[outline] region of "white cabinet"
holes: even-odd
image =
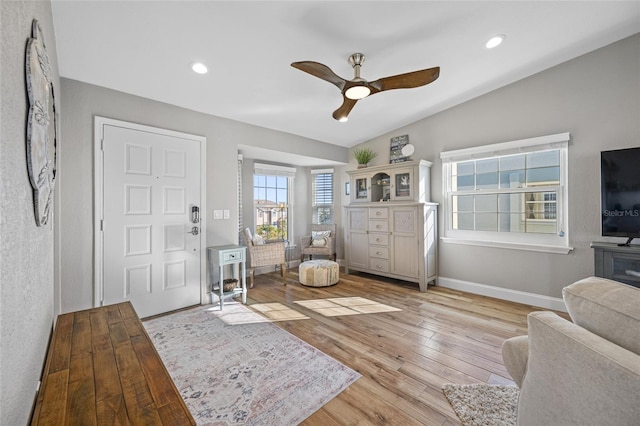
[[[355,270],[418,283],[421,291],[426,291],[428,283],[437,279],[437,204],[428,202],[430,196],[429,187],[429,171],[431,163],[424,161],[379,166],[349,172],[352,189],[351,202],[346,208],[346,227],[345,231],[346,271]]]

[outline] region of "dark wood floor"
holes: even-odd
[[[504,339],[527,333],[526,317],[529,312],[541,309],[533,307],[432,286],[426,293],[419,293],[418,285],[364,274],[342,275],[340,282],[333,287],[311,288],[299,285],[296,267],[288,272],[286,287],[276,273],[256,276],[255,287],[248,292],[248,304],[278,302],[306,315],[310,319],[275,322],[281,327],[360,373],[362,377],[305,421],[303,425],[461,425],[441,391],[442,385],[449,382],[462,384],[473,383],[512,384],[501,358],[501,346]],[[361,296],[402,310],[395,312],[327,317],[294,303],[302,300]]]

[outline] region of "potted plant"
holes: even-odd
[[[358,164],[358,168],[362,168],[366,167],[371,160],[377,156],[377,153],[370,148],[360,148],[353,151],[353,155],[356,160]]]

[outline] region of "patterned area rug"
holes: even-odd
[[[443,392],[464,426],[511,426],[516,425],[516,413],[518,394],[517,386],[474,384],[468,385],[446,384],[443,387]]]
[[[144,322],[145,327],[189,409],[199,425],[294,425],[300,423],[360,377],[356,372],[273,324],[243,305],[236,303],[225,303],[223,311],[210,305],[176,313]]]

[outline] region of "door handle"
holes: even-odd
[[[186,232],[195,236],[199,235],[199,228],[197,226],[193,226],[191,229],[192,230],[188,232]]]

